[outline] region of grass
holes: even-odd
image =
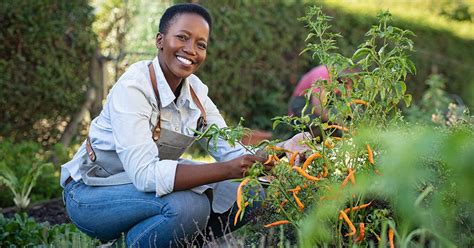
[[[412,1],[388,0],[324,0],[325,3],[332,7],[363,15],[363,14],[375,16],[380,10],[388,10],[397,18],[416,23],[421,23],[427,26],[442,30],[447,30],[452,33],[461,38],[472,40],[474,40],[474,23],[465,21],[463,22],[452,20],[438,14],[441,8],[441,1],[416,0]],[[469,0],[464,2],[471,6],[471,13],[474,5],[474,1]]]

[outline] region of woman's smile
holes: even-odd
[[[176,58],[182,63],[186,65],[190,65],[195,63],[193,61],[182,56],[177,55]]]

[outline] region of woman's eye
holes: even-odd
[[[180,40],[184,41],[185,40],[188,38],[184,35],[177,35],[176,37]]]
[[[207,48],[207,44],[201,43],[199,43],[198,46],[200,49],[206,50]]]

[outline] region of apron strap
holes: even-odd
[[[156,78],[154,68],[152,63],[151,62],[148,66],[153,89],[155,94],[155,97],[157,101],[158,109],[160,109],[161,102],[159,96],[159,91],[158,93]],[[153,140],[156,141],[159,139],[161,130],[161,117],[160,112],[157,118],[157,123],[153,130],[152,135]]]
[[[206,113],[200,101],[192,87],[189,85],[191,93],[192,98],[195,103],[200,110],[201,111],[201,115],[198,120],[197,123],[197,130],[198,130],[202,127],[208,126],[207,125]],[[151,62],[148,66],[150,77],[157,102],[159,110],[160,109],[161,103],[157,86],[156,76],[155,75],[155,71],[152,63]],[[159,114],[157,118],[157,124],[154,129],[152,135],[153,140],[156,141],[159,139],[161,130],[161,114]]]
[[[201,111],[201,115],[198,120],[197,123],[197,129],[195,130],[199,130],[202,128],[206,128],[207,126],[207,122],[206,113],[200,101],[192,87],[189,85],[192,98],[195,103],[200,110]]]

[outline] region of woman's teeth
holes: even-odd
[[[191,65],[192,63],[193,62],[185,58],[178,56],[177,55],[177,59],[181,62],[187,65]]]

